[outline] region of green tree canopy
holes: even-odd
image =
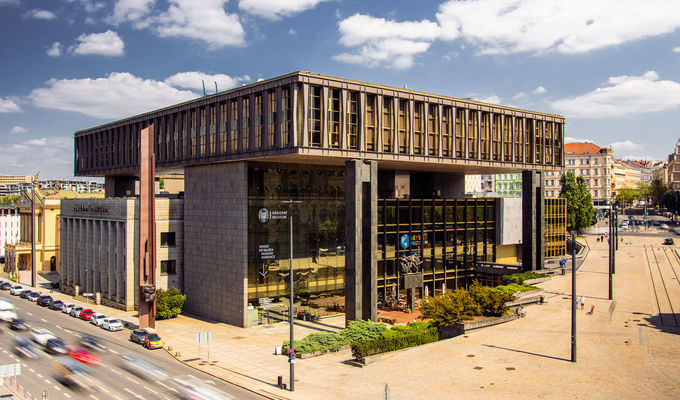
[[[654,179],[648,187],[648,195],[654,202],[654,203],[658,205],[662,203],[662,199],[664,195],[667,191],[666,185],[659,179]]]
[[[618,202],[625,208],[630,207],[637,201],[641,198],[641,193],[639,189],[626,188],[618,190],[617,197]]]
[[[561,186],[560,197],[566,199],[567,207],[567,229],[570,231],[577,231],[583,229],[592,225],[592,220],[594,212],[594,208],[592,204],[592,199],[587,187],[585,180],[582,176],[577,177],[571,172],[565,172],[560,179]]]
[[[21,197],[21,195],[7,195],[0,197],[0,205],[16,205]]]

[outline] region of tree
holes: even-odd
[[[637,189],[627,188],[623,188],[618,191],[617,198],[618,202],[625,208],[632,206],[634,203],[640,199],[640,191]]]
[[[661,204],[663,196],[667,191],[666,185],[659,179],[654,179],[651,183],[648,188],[648,196],[655,202],[653,203],[657,205]]]
[[[1,197],[0,198],[0,205],[17,205],[18,202],[21,197],[21,195],[6,195]]]
[[[571,172],[565,172],[560,179],[561,186],[560,197],[566,199],[567,207],[567,229],[570,231],[578,231],[592,225],[593,221],[594,208],[592,204],[592,199],[587,187],[585,180],[582,176],[577,177]]]
[[[172,287],[166,291],[162,289],[157,289],[156,294],[156,319],[160,320],[165,319],[173,318],[181,313],[186,298],[176,287]]]

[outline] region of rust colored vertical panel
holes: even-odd
[[[151,302],[145,302],[142,289],[144,285],[156,285],[155,272],[156,259],[155,228],[155,168],[154,139],[153,135],[154,125],[152,124],[140,131],[140,157],[139,161],[140,169],[139,232],[139,328],[155,328],[155,300]]]

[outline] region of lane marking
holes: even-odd
[[[39,378],[43,378],[43,376],[42,375],[38,373],[38,374],[35,375],[39,377]]]
[[[119,375],[122,375],[122,373],[114,369],[111,369],[112,372],[114,372]]]
[[[64,328],[63,328],[65,332],[69,333],[70,335],[72,332],[72,331],[68,329]]]
[[[55,385],[54,384],[54,388],[58,391],[61,391],[61,388]]]
[[[68,393],[64,393],[64,394],[67,398],[71,398],[71,397]]]
[[[176,389],[166,385],[162,382],[157,380],[156,383],[162,386],[168,390],[170,390],[176,392],[178,391]]]
[[[48,322],[46,319],[42,318],[41,317],[41,321],[46,322]]]
[[[31,368],[29,368],[29,371],[33,373],[35,373],[35,370]]]
[[[133,382],[138,385],[140,384],[139,382],[129,377],[127,377],[125,378]]]
[[[118,352],[112,349],[109,349],[110,352],[114,354],[120,354]]]
[[[44,379],[44,380],[48,385],[52,383],[49,379]]]
[[[144,386],[144,388],[153,393],[157,395],[158,395],[158,392],[157,392],[153,390],[147,386]]]
[[[27,315],[32,316],[33,314],[29,312],[27,312]]]

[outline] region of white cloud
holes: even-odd
[[[225,12],[224,7],[228,0],[204,0],[200,2],[192,0],[168,0],[171,4],[167,10],[154,19],[149,21],[159,36],[164,37],[184,37],[206,42],[210,49],[216,49],[226,46],[245,46],[245,32],[236,14],[229,14]]]
[[[364,65],[371,67],[385,66],[396,69],[403,69],[412,66],[414,62],[414,56],[427,51],[431,43],[439,34],[439,28],[437,24],[428,20],[400,22],[360,14],[356,14],[339,22],[338,26],[341,35],[339,43],[346,47],[360,47],[355,52],[338,54],[332,58],[339,61]]]
[[[106,18],[106,22],[116,25],[127,21],[131,21],[133,22],[138,21],[148,15],[156,0],[118,0],[114,6],[113,13],[112,15]]]
[[[481,102],[495,104],[500,104],[501,100],[499,96],[495,95],[484,96],[480,96],[474,93],[467,96],[468,97],[474,100]]]
[[[296,14],[314,8],[320,3],[327,0],[247,0],[239,0],[239,9],[258,16],[271,20],[276,20]]]
[[[11,98],[7,97],[8,98],[0,98],[0,113],[5,113],[20,112],[22,111],[18,104],[13,100]]]
[[[615,150],[630,150],[639,149],[645,146],[642,145],[637,143],[635,143],[629,140],[624,140],[626,141],[620,141],[609,144],[609,148],[610,147]]]
[[[20,126],[15,126],[10,130],[10,134],[19,134],[24,133],[28,131],[29,130],[25,128]]]
[[[60,42],[54,42],[51,47],[47,50],[46,54],[51,57],[58,57],[62,55],[62,47]]]
[[[547,92],[547,88],[546,90],[543,86],[539,86],[531,93],[536,94],[543,94]]]
[[[0,0],[0,6],[5,5],[17,5],[19,4],[19,0]]]
[[[296,34],[297,36],[297,32],[294,28],[290,28],[289,31],[289,35],[295,36]]]
[[[10,150],[0,160],[0,167],[35,167],[35,159],[50,160],[51,165],[71,165],[73,161],[73,137],[43,137],[45,138],[33,139],[22,142],[9,145]]]
[[[556,100],[549,105],[558,112],[569,117],[591,118],[614,117],[667,110],[680,107],[680,83],[667,80],[659,80],[658,74],[654,71],[649,71],[640,76],[624,76],[610,77],[606,85],[579,96]]]
[[[528,97],[527,93],[522,91],[523,92],[519,92],[513,96],[512,97],[513,100],[524,100],[528,98]]]
[[[590,143],[594,143],[594,140],[588,139],[577,138],[566,136],[565,135],[564,141],[565,139],[565,143],[583,143],[587,142]]]
[[[658,161],[658,157],[648,156],[636,156],[631,155],[627,156],[622,156],[621,159],[631,161]]]
[[[673,48],[673,52],[680,53],[680,46]]]
[[[29,10],[26,14],[27,17],[36,19],[51,20],[56,19],[56,15],[52,12],[47,10],[35,9],[31,9],[33,10]]]
[[[93,13],[105,7],[104,3],[93,0],[66,0],[70,3],[71,3],[75,2],[81,3],[86,12]]]
[[[112,73],[103,78],[65,79],[52,79],[47,82],[45,87],[34,89],[27,98],[37,107],[77,112],[93,117],[105,119],[114,119],[137,114],[196,98],[196,94],[187,90],[180,90],[170,86],[164,82],[143,79],[128,73]]]
[[[116,32],[108,30],[102,33],[82,34],[77,39],[80,43],[76,45],[69,47],[69,51],[75,54],[86,55],[120,56],[124,54],[124,42]]]
[[[680,2],[673,0],[649,0],[642,2],[638,0],[570,0],[488,0],[466,1],[450,0],[440,5],[436,16],[442,29],[442,38],[446,40],[463,39],[477,48],[480,54],[503,54],[521,52],[535,52],[555,51],[568,54],[585,52],[624,43],[633,40],[670,33],[680,27]]]
[[[204,81],[208,92],[212,93],[211,88],[214,87],[214,83],[217,82],[218,90],[222,91],[233,88],[244,82],[250,81],[250,77],[247,75],[240,77],[233,77],[223,74],[219,74],[211,75],[196,71],[192,71],[188,72],[184,72],[173,75],[165,79],[163,83],[176,87],[186,89],[192,89],[198,92],[202,92],[202,81]]]

